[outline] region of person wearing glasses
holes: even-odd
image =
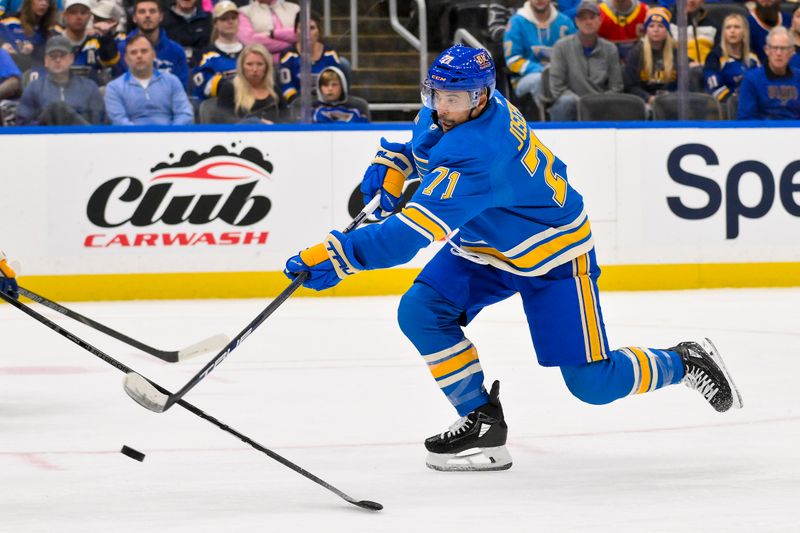
[[[777,26],[768,33],[764,50],[767,60],[764,66],[750,70],[746,73],[740,88],[740,97],[738,109],[738,119],[761,120],[800,120],[800,70],[790,67],[789,62],[796,51],[788,30],[782,26]]]

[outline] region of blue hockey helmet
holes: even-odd
[[[471,107],[477,106],[481,93],[486,89],[488,99],[492,97],[496,83],[496,72],[493,60],[486,49],[477,49],[461,45],[454,45],[443,52],[436,58],[429,69],[427,77],[422,83],[421,96],[423,105],[435,110],[435,91],[465,91],[469,93]]]

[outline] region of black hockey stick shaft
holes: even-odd
[[[19,285],[19,293],[27,298],[66,316],[122,342],[127,344],[164,361],[171,363],[177,363],[180,359],[180,351],[167,351],[154,348],[113,329],[47,298]]]
[[[152,411],[161,413],[167,410],[198,384],[220,364],[235,349],[297,290],[302,285],[309,275],[308,271],[303,271],[293,279],[289,286],[283,291],[214,357],[182,387],[174,394],[165,396],[159,391],[153,390],[142,376],[132,373],[127,376],[125,382],[125,389],[129,396],[142,406]],[[380,200],[379,193],[359,212],[342,232],[347,233],[355,229],[378,207]]]
[[[276,461],[334,493],[349,503],[368,510],[378,511],[383,508],[382,504],[368,500],[356,500],[332,485],[273,451],[269,449],[186,401],[181,399],[176,402],[187,410],[201,418],[210,422],[224,431],[230,434]],[[52,330],[66,338],[105,362],[127,374],[135,371],[134,370],[72,333],[51,321],[28,306],[12,298],[0,291],[0,298]],[[169,395],[170,391],[153,381],[147,380],[163,394]]]

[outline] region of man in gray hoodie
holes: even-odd
[[[45,50],[45,63],[46,73],[31,81],[24,91],[17,110],[17,125],[78,125],[101,124],[104,120],[104,104],[97,85],[90,79],[69,73],[74,60],[72,45],[66,37],[58,35],[48,39]]]
[[[577,99],[584,95],[610,92],[617,93],[623,91],[622,71],[616,46],[607,40],[598,36],[601,19],[597,4],[590,0],[583,0],[577,8],[575,20],[578,32],[559,40],[554,46],[551,59],[549,84],[552,97],[555,101],[550,109],[550,116],[553,121],[569,121],[577,119]]]

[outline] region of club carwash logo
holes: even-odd
[[[131,227],[135,230],[102,233],[96,232],[85,236],[83,246],[89,248],[130,247],[170,247],[208,245],[266,245],[269,233],[265,231],[247,230],[263,220],[272,208],[269,197],[253,193],[261,182],[270,179],[274,166],[257,148],[247,147],[237,153],[228,151],[226,147],[217,145],[206,153],[186,152],[174,163],[161,162],[152,167],[148,178],[142,179],[132,176],[120,176],[104,181],[91,195],[86,209],[88,220],[95,226],[106,229]],[[223,231],[212,231],[209,225],[217,230],[223,225]]]

